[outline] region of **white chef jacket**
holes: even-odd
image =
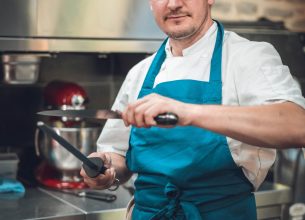
[[[300,90],[290,73],[288,67],[283,65],[278,53],[270,44],[263,42],[253,42],[241,37],[233,32],[225,31],[223,48],[222,71],[222,105],[244,106],[261,105],[276,102],[291,101],[305,108],[305,101],[301,94]],[[166,46],[166,58],[155,80],[155,86],[161,82],[182,79],[190,79],[202,81],[209,81],[210,69],[210,63],[216,39],[217,31],[217,25],[214,21],[214,23],[203,37],[193,45],[183,51],[183,56],[179,57],[174,57],[171,52],[168,42]],[[256,188],[260,185],[266,176],[268,170],[275,160],[276,151],[273,149],[255,147],[227,137],[228,145],[235,163],[242,168],[245,175],[254,186]],[[136,100],[144,80],[154,56],[154,54],[134,66],[129,72],[118,94],[112,109],[123,111],[128,103],[132,103]],[[115,152],[124,156],[128,148],[128,144],[130,132],[130,127],[125,127],[122,120],[108,120],[97,142],[98,151],[109,152]]]

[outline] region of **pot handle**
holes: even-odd
[[[40,157],[41,153],[40,155],[39,144],[39,137],[40,129],[36,128],[35,133],[34,143],[35,147],[35,152],[38,157]]]

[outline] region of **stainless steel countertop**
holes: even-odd
[[[131,197],[127,191],[121,187],[116,191],[112,192],[105,190],[105,192],[115,194],[118,198],[113,202],[108,202],[76,196],[56,191],[44,189],[45,188],[26,188],[26,192],[23,197],[14,199],[12,198],[0,199],[0,219],[3,220],[37,219],[56,219],[67,220],[71,219],[75,220],[92,219],[123,219],[124,217],[126,205]]]
[[[26,188],[26,192],[24,196],[18,199],[0,199],[0,220],[40,219],[69,220],[71,219],[76,220],[96,220],[100,219],[105,220],[117,220],[124,219],[127,204],[131,197],[128,191],[121,187],[116,191],[112,192],[106,190],[103,192],[116,194],[117,198],[114,202],[106,202],[94,199],[79,197],[61,192],[38,187],[34,188]],[[279,218],[283,213],[284,209],[291,201],[291,190],[290,188],[280,184],[264,183],[261,187],[259,191],[255,193],[257,205],[258,219],[281,219]]]

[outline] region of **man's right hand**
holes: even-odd
[[[104,166],[107,168],[104,174],[100,174],[100,175],[94,178],[90,178],[86,173],[83,168],[81,169],[80,174],[84,179],[84,181],[90,188],[99,189],[107,189],[111,187],[115,180],[116,174],[114,167],[113,168],[110,154],[99,152],[95,152],[91,154],[87,157],[98,157],[102,159],[104,163]]]

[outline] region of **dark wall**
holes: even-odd
[[[110,108],[125,77],[129,69],[140,60],[144,58],[147,54],[112,54],[108,55],[90,54],[75,54],[60,53],[47,57],[43,57],[40,64],[39,78],[37,83],[26,85],[14,85],[5,83],[1,79],[0,88],[0,101],[1,105],[0,112],[0,153],[7,152],[16,152],[20,160],[19,167],[23,167],[19,171],[19,176],[29,179],[33,178],[34,167],[39,164],[39,158],[35,155],[34,144],[34,136],[37,119],[36,112],[44,109],[43,90],[46,85],[53,80],[63,80],[77,83],[85,89],[89,98],[87,108]],[[0,77],[3,78],[3,71],[1,68]]]
[[[4,151],[16,147],[32,146],[36,120],[37,120],[35,113],[40,110],[44,110],[43,90],[47,83],[53,80],[63,80],[77,83],[85,89],[89,97],[88,108],[110,108],[112,104],[120,86],[128,71],[133,65],[146,56],[146,54],[112,54],[108,55],[88,54],[56,54],[50,57],[43,57],[41,61],[38,82],[30,85],[15,85],[0,83],[0,101],[1,105],[0,114],[0,151]]]

